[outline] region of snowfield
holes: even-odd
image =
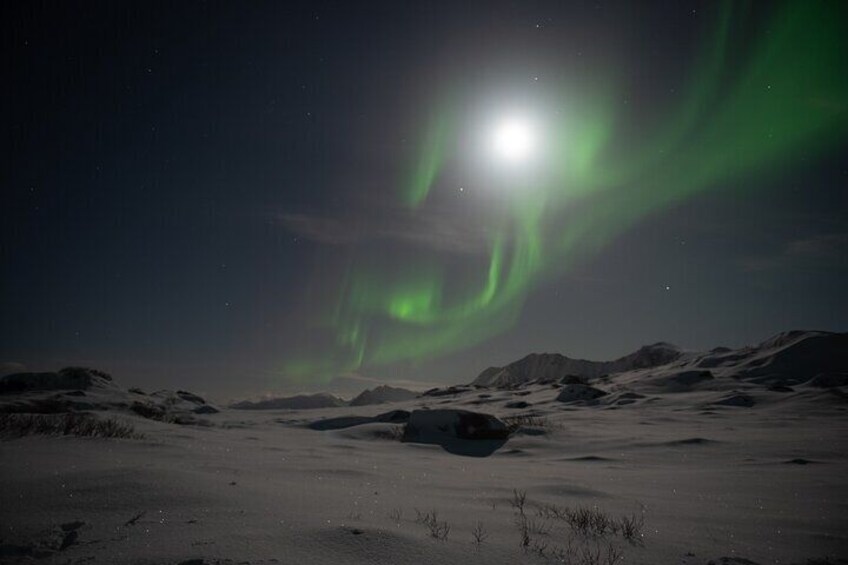
[[[0,395],[0,411],[60,418],[69,411],[130,423],[143,438],[109,438],[17,432],[7,418],[0,447],[0,557],[1,563],[208,564],[383,564],[456,563],[689,564],[844,563],[848,552],[848,420],[844,373],[845,334],[807,333],[753,348],[739,359],[740,350],[679,355],[669,364],[589,377],[553,375],[546,364],[544,378],[508,376],[508,387],[459,386],[388,404],[295,410],[242,410],[212,406],[190,393],[130,393],[94,380],[87,389],[17,390]],[[566,394],[583,379],[605,394]]]

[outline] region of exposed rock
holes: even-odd
[[[437,436],[446,435],[466,440],[505,439],[510,434],[507,425],[493,415],[456,409],[437,409],[435,410],[415,410],[411,413],[404,436],[404,441],[421,441],[429,436]]]
[[[721,557],[718,561],[710,560],[706,565],[757,565],[759,564],[746,558],[738,557]]]
[[[206,401],[201,397],[195,394],[186,391],[178,390],[176,393],[177,396],[183,400],[184,400],[198,404],[206,404]]]
[[[688,388],[701,382],[714,379],[712,372],[708,370],[691,370],[687,371],[683,371],[669,376],[668,380],[684,388]]]
[[[587,378],[579,375],[566,375],[559,380],[559,384],[565,385],[574,384],[584,384],[582,385],[588,384]]]
[[[375,417],[375,421],[385,423],[407,423],[410,417],[410,412],[405,410],[393,410],[388,412],[380,414]]]
[[[467,392],[471,389],[466,386],[458,385],[460,386],[452,386],[445,388],[434,388],[425,392],[420,396],[432,397],[436,397],[456,395]]]
[[[402,441],[409,442],[437,444],[453,453],[474,456],[487,456],[503,445],[510,433],[508,426],[493,415],[455,409],[438,409],[434,410],[413,410],[403,433]]]
[[[131,404],[130,409],[133,412],[145,418],[158,420],[162,420],[165,415],[165,409],[161,406],[149,401],[142,402],[140,401],[136,401]]]
[[[505,404],[504,407],[511,409],[521,409],[529,407],[531,405],[525,401],[513,401]]]
[[[713,404],[722,406],[743,407],[751,407],[755,405],[754,399],[749,395],[742,393],[734,394],[713,403]]]
[[[556,398],[556,400],[566,403],[579,402],[589,402],[594,401],[607,394],[607,392],[588,385],[576,384],[572,384],[563,387]]]

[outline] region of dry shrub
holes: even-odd
[[[119,438],[141,439],[143,435],[136,432],[132,424],[114,418],[100,419],[88,414],[67,413],[63,414],[0,414],[0,436],[7,438],[18,438],[33,435],[68,435],[84,437]]]

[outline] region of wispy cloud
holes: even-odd
[[[481,225],[436,214],[414,214],[404,211],[395,211],[391,214],[378,217],[333,217],[305,214],[285,213],[277,216],[283,227],[298,236],[311,241],[328,245],[343,246],[383,240],[402,242],[434,250],[452,253],[469,254],[482,253],[488,251],[489,243],[485,231]]]
[[[308,240],[331,245],[346,245],[356,243],[362,239],[360,230],[350,223],[337,218],[323,217],[305,214],[279,214],[278,219],[286,229],[298,236]]]
[[[742,269],[751,272],[761,272],[780,269],[815,266],[822,267],[844,265],[848,262],[848,233],[832,233],[830,234],[821,234],[789,241],[775,254],[747,258],[742,261]]]
[[[22,372],[26,371],[26,367],[23,363],[8,361],[4,362],[0,362],[0,376],[15,373]]]

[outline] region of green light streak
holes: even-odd
[[[450,125],[452,121],[446,111],[442,111],[430,120],[425,131],[412,177],[407,190],[403,192],[404,203],[411,208],[416,208],[423,203],[433,186],[444,163],[452,131]]]
[[[283,370],[287,376],[325,377],[370,365],[422,360],[470,347],[506,330],[516,322],[528,294],[541,280],[565,273],[575,262],[596,252],[642,219],[703,191],[721,189],[723,184],[767,173],[792,161],[800,151],[807,157],[848,134],[848,76],[843,8],[836,2],[789,2],[776,12],[765,34],[756,41],[737,75],[728,66],[733,26],[731,3],[724,4],[711,38],[693,68],[697,70],[676,108],[672,108],[654,131],[641,134],[639,146],[622,149],[613,142],[626,134],[616,130],[616,89],[607,86],[576,97],[573,92],[563,96],[563,115],[552,136],[549,173],[544,182],[528,191],[515,191],[510,203],[509,221],[492,230],[487,263],[483,270],[472,264],[451,268],[434,258],[408,257],[404,264],[369,270],[354,267],[348,275],[329,323],[337,348],[319,360],[286,364]],[[410,182],[401,191],[401,200],[412,209],[423,206],[446,164],[456,124],[451,112],[443,109],[427,126]]]

